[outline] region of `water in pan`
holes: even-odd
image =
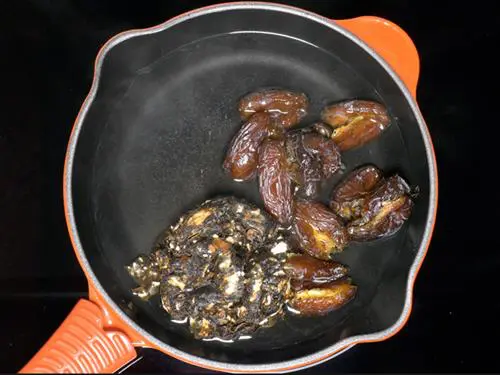
[[[125,297],[134,284],[123,267],[140,253],[147,252],[163,229],[174,222],[184,212],[210,197],[226,194],[244,198],[262,207],[256,182],[240,183],[231,181],[221,168],[227,146],[242,122],[237,111],[237,99],[251,91],[266,87],[282,87],[306,93],[310,99],[309,115],[302,121],[302,126],[318,120],[321,109],[331,102],[354,98],[383,100],[368,82],[331,54],[307,43],[281,36],[258,33],[235,33],[207,38],[184,46],[166,54],[163,58],[140,70],[122,86],[126,88],[109,107],[109,117],[100,136],[102,140],[96,149],[92,185],[92,207],[104,207],[94,225],[102,250],[115,273],[116,280]],[[358,325],[350,322],[364,320],[373,296],[390,262],[408,242],[404,228],[396,237],[360,246],[351,246],[337,258],[350,266],[353,282],[359,286],[357,298],[346,307],[323,318],[304,318],[291,315],[272,328],[259,330],[252,339],[231,343],[229,351],[244,353],[261,352],[275,348],[286,348],[298,343],[317,342],[326,335],[329,342],[357,333]],[[347,173],[358,165],[371,162],[387,172],[411,170],[397,120],[380,138],[360,149],[344,153],[343,158]],[[149,304],[133,299],[137,316],[146,316],[164,328],[159,332],[157,328],[152,333],[159,338],[193,354],[224,360],[224,356],[212,354],[211,346],[230,345],[217,342],[208,342],[195,349],[173,343],[173,337],[191,335],[183,325],[172,323],[154,298]],[[342,176],[337,174],[329,183],[322,196],[325,202],[332,187]]]

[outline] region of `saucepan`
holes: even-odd
[[[288,372],[312,366],[334,357],[357,344],[384,340],[399,332],[410,316],[414,283],[430,242],[437,210],[437,168],[430,135],[416,101],[419,60],[415,46],[403,30],[387,20],[369,16],[340,20],[331,20],[302,9],[270,3],[241,2],[215,5],[188,12],[151,28],[126,31],[110,39],[97,54],[93,83],[77,117],[69,140],[64,171],[64,204],[67,223],[75,253],[89,283],[89,298],[80,300],[60,327],[21,372],[115,372],[135,359],[137,346],[153,348],[180,360],[203,368],[227,372]],[[375,141],[358,150],[344,153],[343,161],[347,169],[368,161],[387,171],[398,170],[419,191],[411,216],[403,229],[390,238],[346,250],[343,259],[349,266],[359,291],[355,299],[345,307],[323,318],[281,322],[250,339],[233,343],[197,340],[188,334],[182,325],[172,323],[165,312],[156,303],[139,299],[129,291],[135,286],[125,267],[139,254],[148,251],[161,231],[194,204],[217,194],[236,193],[260,204],[256,185],[237,183],[227,178],[221,167],[226,146],[241,124],[235,103],[236,99],[262,87],[282,87],[306,93],[310,99],[310,122],[326,103],[352,98],[372,99],[384,103],[392,119],[392,126]]]

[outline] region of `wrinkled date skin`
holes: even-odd
[[[392,235],[398,231],[409,217],[413,207],[413,202],[410,196],[410,190],[408,185],[404,179],[397,175],[393,175],[380,183],[378,187],[371,193],[364,203],[360,218],[351,222],[347,227],[348,233],[351,240],[358,241],[366,241],[388,236]]]
[[[247,181],[255,178],[258,160],[258,149],[264,139],[272,133],[271,119],[269,115],[265,113],[256,113],[242,126],[231,142],[224,161],[223,167],[226,171],[234,180],[243,181]]]
[[[258,166],[259,182],[259,190],[266,209],[281,225],[288,225],[292,219],[293,207],[293,185],[289,175],[286,156],[285,146],[283,140],[271,139],[267,138],[262,144],[259,150],[259,162]]]
[[[331,261],[325,261],[314,258],[306,254],[290,254],[285,264],[285,270],[290,277],[291,286],[295,290],[299,290],[326,285],[326,284],[340,279],[347,276],[349,271],[348,267],[340,263]]]
[[[320,182],[329,178],[335,174],[341,167],[341,157],[340,152],[336,144],[331,139],[327,138],[310,128],[291,132],[287,134],[286,141],[287,156],[291,175],[294,181],[299,186],[298,195],[310,198],[317,196]]]
[[[307,197],[313,197],[318,196],[319,184],[322,179],[322,174],[320,160],[311,156],[305,149],[302,141],[303,139],[303,135],[301,131],[287,133],[285,144],[287,156],[288,165],[290,176],[297,187],[297,195]]]
[[[339,217],[322,204],[317,202],[298,200],[295,205],[295,215],[293,223],[293,228],[299,244],[303,250],[313,257],[324,260],[329,260],[333,254],[341,252],[347,246],[348,240],[347,232]]]
[[[239,111],[242,118],[246,119],[258,112],[268,112],[278,124],[285,128],[289,128],[300,122],[307,113],[307,109],[309,104],[309,100],[305,94],[285,90],[271,89],[269,90],[264,90],[251,93],[242,98],[239,103]]]
[[[332,127],[330,136],[337,144],[342,152],[359,147],[371,141],[379,136],[390,124],[390,119],[386,109],[383,105],[372,101],[360,100],[350,100],[328,106],[322,111],[321,120]]]
[[[293,299],[291,299],[289,303],[291,307],[300,313],[306,316],[322,316],[327,314],[344,306],[355,298],[357,287],[351,284],[349,280],[337,282],[325,286],[302,290],[296,293]]]
[[[384,174],[374,165],[366,165],[355,169],[351,172],[336,186],[331,195],[330,208],[337,214],[345,220],[350,221],[359,218],[366,198],[382,179]]]

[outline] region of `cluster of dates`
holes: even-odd
[[[321,114],[321,121],[306,127],[294,128],[308,113],[309,100],[305,94],[275,89],[252,93],[239,100],[239,111],[242,118],[246,121],[232,140],[222,166],[235,181],[249,181],[257,177],[261,196],[266,210],[284,227],[290,227],[301,249],[308,254],[320,260],[329,261],[335,253],[339,253],[352,241],[367,241],[394,234],[409,216],[413,205],[408,184],[398,175],[385,177],[377,167],[370,165],[359,167],[351,172],[333,191],[329,207],[316,200],[322,183],[341,170],[341,153],[364,145],[373,140],[390,126],[390,118],[385,107],[376,102],[364,100],[349,100],[333,104],[324,108]]]
[[[409,217],[413,208],[412,194],[410,188],[404,179],[397,174],[385,178],[382,173],[376,166],[370,164],[356,168],[333,190],[329,206],[331,210],[343,219],[349,239],[353,241],[366,241],[392,235],[398,231]]]

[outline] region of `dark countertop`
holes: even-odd
[[[433,138],[438,162],[440,182],[438,219],[432,243],[415,286],[413,311],[407,325],[394,337],[384,342],[359,345],[341,356],[315,368],[313,373],[350,372],[389,372],[500,371],[495,345],[487,343],[488,336],[498,331],[499,302],[497,289],[500,258],[492,213],[483,210],[494,208],[499,199],[485,176],[493,170],[494,157],[480,156],[498,147],[494,134],[486,133],[497,127],[495,114],[498,94],[497,60],[492,51],[500,45],[499,18],[492,6],[455,2],[389,1],[325,1],[287,1],[331,18],[346,18],[364,15],[382,16],[398,24],[413,38],[421,57],[421,76],[418,88],[418,101]],[[100,46],[110,37],[123,30],[152,26],[186,10],[209,4],[205,1],[145,1],[126,6],[120,1],[32,1],[1,3],[0,30],[2,89],[0,104],[0,187],[0,248],[3,255],[0,262],[0,298],[2,325],[0,336],[0,372],[17,371],[49,337],[79,298],[87,296],[86,283],[72,250],[65,224],[62,201],[62,172],[66,144],[74,119],[91,84],[94,58]],[[143,350],[141,360],[125,372],[198,373],[202,371],[155,352]]]

